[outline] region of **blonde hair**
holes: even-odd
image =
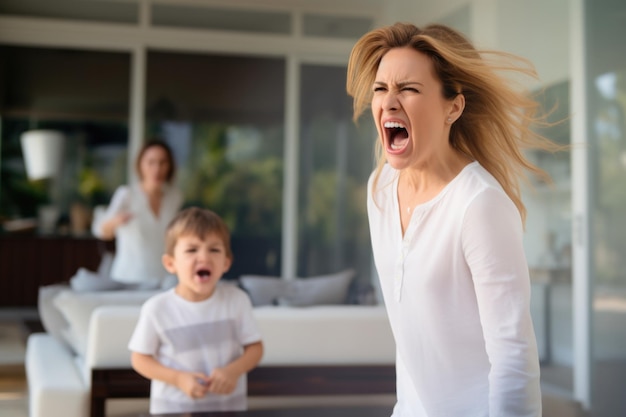
[[[500,76],[499,71],[510,71],[537,79],[536,71],[529,61],[508,53],[496,51],[477,51],[467,39],[458,32],[444,25],[432,24],[421,29],[409,23],[398,23],[368,32],[353,47],[349,60],[347,78],[347,92],[353,97],[354,115],[355,122],[372,100],[372,88],[381,59],[392,48],[411,47],[431,58],[434,70],[442,85],[442,96],[450,101],[461,93],[465,98],[465,107],[461,116],[451,127],[449,141],[453,148],[477,161],[494,176],[517,207],[523,220],[526,216],[526,210],[522,201],[519,180],[527,179],[527,171],[550,183],[550,178],[544,171],[530,162],[523,154],[524,149],[540,149],[553,152],[564,148],[536,133],[530,127],[548,125],[545,116],[535,117],[540,105],[510,80]],[[378,162],[373,183],[375,189],[386,159],[379,139],[377,143],[377,156]]]
[[[174,249],[177,241],[181,236],[192,235],[202,239],[211,234],[216,234],[223,242],[227,257],[232,260],[233,256],[230,244],[230,233],[228,228],[220,216],[211,210],[195,207],[191,207],[181,211],[172,219],[167,228],[165,239],[165,245],[166,253],[170,255],[174,255]]]

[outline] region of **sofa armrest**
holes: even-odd
[[[51,335],[43,333],[35,333],[30,335],[27,342],[25,364],[29,395],[29,416],[34,417],[42,417],[55,415],[62,416],[85,416],[88,409],[89,388],[84,382],[74,362],[74,358],[70,350]]]

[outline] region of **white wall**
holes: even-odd
[[[498,0],[497,21],[497,43],[493,46],[529,59],[535,65],[539,78],[538,82],[530,83],[528,88],[546,87],[570,78],[569,21],[569,0],[552,0],[548,2],[540,0],[528,0],[521,2],[514,0]],[[570,206],[570,193],[549,193],[541,192],[536,194],[526,193],[524,197],[529,214],[525,237],[528,261],[531,266],[539,264],[546,251],[546,235],[550,227],[558,227],[558,242],[562,244],[570,239],[570,231],[568,227],[563,228],[563,207]]]
[[[515,0],[499,0],[497,27],[498,39],[497,47],[530,59],[535,65],[543,85],[548,85],[568,79],[570,75],[569,32],[569,12],[570,2],[566,0],[526,0],[522,2]]]
[[[398,21],[410,21],[420,26],[432,22],[441,22],[451,24],[458,16],[459,10],[468,9],[471,32],[467,34],[477,46],[483,48],[499,48],[528,58],[535,64],[543,84],[549,84],[566,79],[569,75],[569,0],[524,0],[449,0],[443,1],[421,0],[396,0],[385,3],[384,16],[380,24],[388,24]]]

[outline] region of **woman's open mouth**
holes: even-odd
[[[406,128],[402,123],[389,121],[384,123],[385,133],[388,145],[388,149],[392,151],[399,151],[405,148],[409,141],[409,136],[408,132]]]

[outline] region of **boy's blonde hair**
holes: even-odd
[[[220,216],[210,210],[197,207],[191,207],[181,211],[172,219],[167,228],[165,239],[165,250],[168,255],[173,255],[175,246],[178,239],[182,236],[189,235],[193,235],[202,239],[208,235],[215,234],[223,241],[227,257],[232,260],[233,256],[230,244],[230,233],[228,228]]]

